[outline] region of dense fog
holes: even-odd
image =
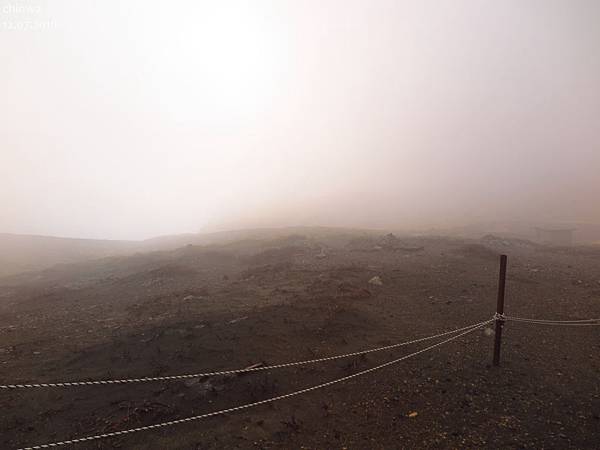
[[[2,101],[0,105],[0,232],[117,239],[140,239],[158,235],[235,228],[290,225],[321,225],[410,228],[455,226],[485,220],[519,220],[544,223],[600,222],[600,81],[600,3],[594,0],[462,1],[210,1],[194,2],[15,0],[0,3],[0,40]]]

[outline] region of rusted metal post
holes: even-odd
[[[496,318],[495,323],[495,337],[493,361],[493,366],[499,366],[500,362],[500,357],[502,332],[504,322],[501,317],[504,312],[505,284],[506,279],[507,255],[500,255],[500,267],[498,289]]]

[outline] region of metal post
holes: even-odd
[[[502,331],[504,322],[500,316],[503,315],[504,311],[505,285],[506,277],[507,255],[500,255],[500,266],[498,290],[497,303],[497,314],[495,324],[495,337],[493,361],[493,366],[499,366],[501,345]]]

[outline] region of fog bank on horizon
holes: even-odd
[[[513,220],[600,223],[600,2],[594,0],[420,1],[313,0],[195,1],[160,2],[104,0],[0,0],[0,83],[3,93],[0,105],[0,232],[119,239],[133,239],[210,229],[295,225],[321,225],[363,227],[423,227],[453,225],[482,220]]]

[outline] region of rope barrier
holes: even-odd
[[[453,334],[470,328],[474,326],[480,326],[489,322],[489,321],[477,323],[450,331],[426,337],[404,342],[376,348],[350,353],[313,359],[309,360],[285,363],[273,365],[221,371],[168,376],[121,379],[86,381],[58,382],[54,383],[12,384],[0,385],[0,389],[54,388],[96,385],[107,385],[179,380],[193,378],[228,375],[276,369],[317,363],[362,355],[370,353],[378,352],[409,345]]]
[[[148,430],[160,428],[194,421],[206,418],[229,413],[292,397],[336,384],[373,372],[411,358],[457,339],[478,329],[494,321],[490,320],[474,325],[466,331],[425,348],[407,355],[365,370],[334,380],[290,393],[226,409],[175,420],[141,427],[125,430],[90,436],[68,440],[22,448],[18,450],[37,450],[50,448],[96,440]]]
[[[600,319],[590,319],[568,320],[555,320],[535,319],[501,315],[495,314],[495,320],[511,321],[524,323],[541,324],[545,325],[568,326],[600,326]],[[497,318],[497,316],[501,316],[501,318]]]
[[[554,320],[544,319],[524,318],[512,316],[504,316],[504,318],[511,320],[531,321],[540,322],[564,323],[579,323],[592,322],[596,322],[600,321],[600,319],[588,319],[566,320]]]

